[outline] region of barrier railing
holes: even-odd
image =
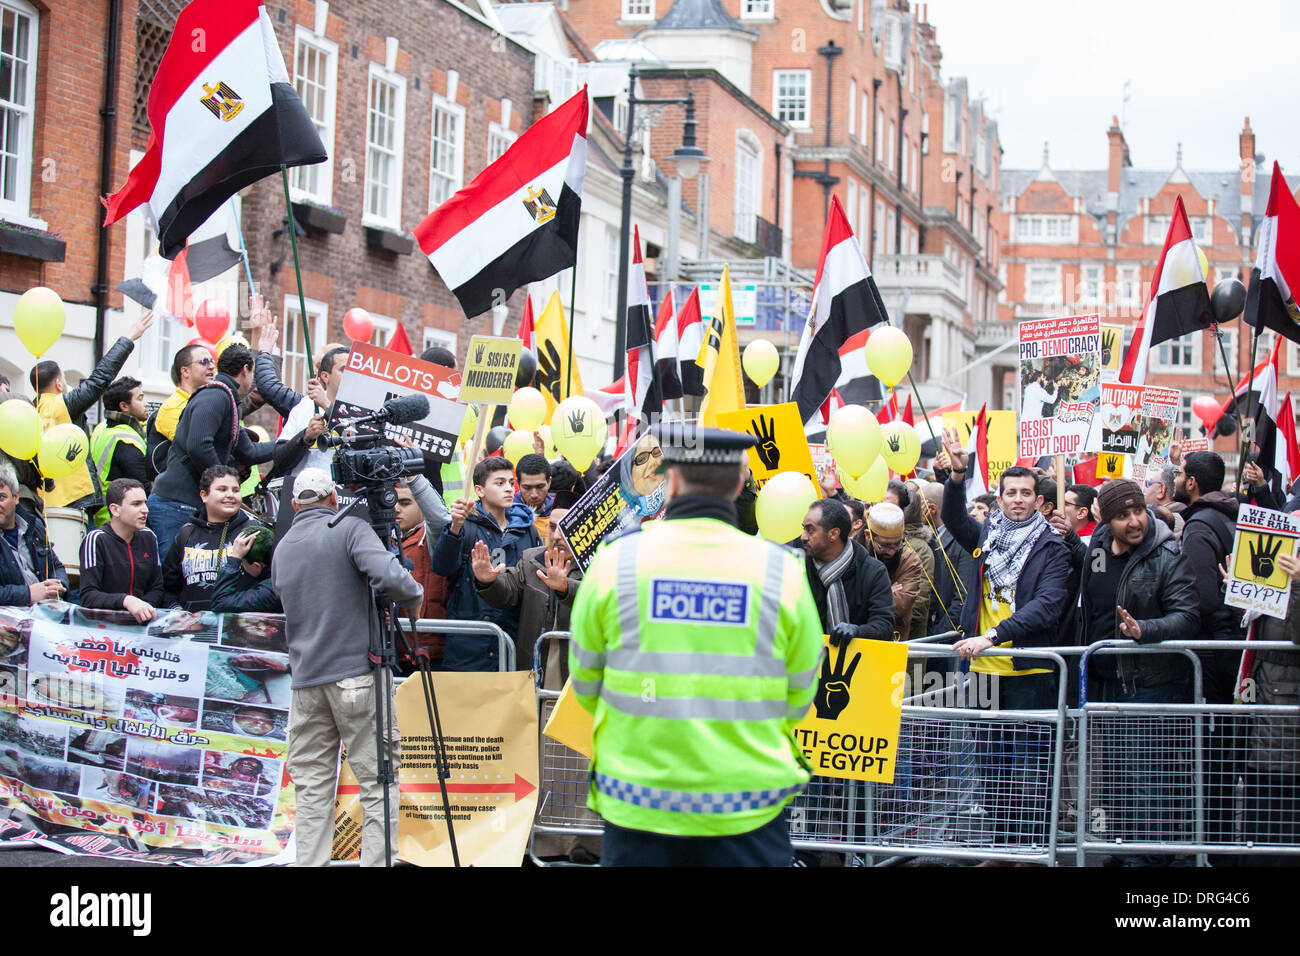
[[[419,619],[415,622],[417,634],[477,634],[488,637],[496,637],[498,646],[498,671],[511,671],[515,669],[517,655],[513,639],[497,625],[484,621],[467,621],[444,619]],[[409,633],[409,622],[404,621],[401,628]]]

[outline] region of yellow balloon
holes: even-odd
[[[38,414],[33,404],[21,399],[10,399],[0,405],[0,449],[14,459],[26,461],[36,457],[42,428]]]
[[[240,344],[247,348],[249,344],[243,335],[239,331],[224,337],[214,345],[218,358],[227,347],[233,344]]]
[[[1205,281],[1208,287],[1214,284],[1212,280],[1212,275],[1206,254],[1199,246],[1195,246],[1204,281]]]
[[[463,444],[471,440],[477,427],[477,412],[475,406],[469,405],[462,422],[458,435],[458,444]]]
[[[892,326],[884,326],[871,332],[864,347],[865,358],[872,373],[891,389],[906,376],[912,362],[913,350],[909,338],[899,329]]]
[[[544,446],[544,456],[549,459],[553,459],[559,456],[559,452],[554,443],[552,435],[552,430],[550,425],[541,425],[537,430],[541,436]]]
[[[804,517],[812,503],[818,499],[818,493],[811,480],[804,473],[788,471],[779,473],[766,482],[758,494],[755,505],[755,514],[760,532],[765,538],[780,543],[788,542],[801,536]]]
[[[827,448],[839,467],[852,477],[861,476],[879,455],[881,443],[881,429],[874,415],[861,405],[846,405],[832,415],[826,434]]]
[[[508,433],[502,448],[502,453],[513,465],[517,465],[520,459],[526,455],[534,453],[533,433],[531,431],[515,430]]]
[[[552,436],[557,450],[581,472],[586,470],[604,446],[607,430],[607,425],[603,414],[595,402],[582,395],[568,397],[555,408],[551,421]]]
[[[857,477],[849,476],[841,469],[837,468],[837,474],[841,483],[849,494],[859,500],[870,503],[882,501],[888,486],[889,467],[883,458],[878,456],[865,473]]]
[[[779,355],[774,345],[766,339],[756,339],[745,347],[742,357],[742,363],[744,370],[757,387],[761,388],[772,379],[779,367]]]
[[[538,389],[531,387],[524,387],[517,390],[511,398],[508,409],[509,422],[513,429],[531,432],[537,429],[545,421],[546,407],[545,399]]]
[[[881,454],[889,468],[901,475],[909,474],[913,471],[920,456],[921,448],[921,441],[914,428],[905,422],[896,420],[888,423],[882,427],[882,445]]]
[[[14,307],[14,327],[18,338],[32,354],[39,357],[57,341],[64,329],[66,314],[64,304],[57,293],[47,287],[36,287],[24,293]]]
[[[85,433],[73,423],[62,423],[53,426],[43,432],[40,438],[38,453],[38,461],[41,473],[45,477],[55,479],[69,475],[78,470],[85,461],[89,446],[89,441]]]

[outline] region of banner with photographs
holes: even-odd
[[[343,420],[361,417],[379,410],[388,399],[417,394],[425,395],[429,401],[429,414],[418,421],[405,424],[384,423],[384,436],[389,440],[404,439],[442,463],[449,461],[455,451],[457,438],[468,407],[457,400],[461,381],[459,372],[409,356],[357,342],[353,344],[330,416],[331,427]]]
[[[641,521],[661,517],[665,506],[665,481],[659,470],[662,460],[659,445],[653,435],[646,433],[620,456],[613,464],[573,505],[559,522],[559,529],[568,543],[579,566],[585,571],[599,544],[611,535],[626,529],[639,526]]]
[[[284,769],[291,693],[284,620],[280,615],[225,615],[168,610],[147,626],[137,625],[129,614],[54,604],[31,609],[0,608],[0,814],[6,817],[0,839],[52,844],[67,851],[180,862],[150,851],[185,850],[186,863],[268,862],[283,853],[293,828],[293,792]]]
[[[1078,455],[1083,452],[1093,418],[1100,403],[1101,333],[1099,315],[1094,314],[1019,322],[1019,384],[1020,406],[1019,431],[1019,457],[1037,458],[1048,455]]]
[[[1132,465],[1127,475],[1141,481],[1149,468],[1158,468],[1168,463],[1170,446],[1173,440],[1181,394],[1179,389],[1118,383],[1102,383],[1101,388],[1102,401],[1089,438],[1088,447],[1107,455],[1132,456]]]

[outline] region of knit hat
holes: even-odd
[[[1136,481],[1129,479],[1115,479],[1104,483],[1097,493],[1097,503],[1102,523],[1108,523],[1130,507],[1146,508],[1146,502],[1142,488]]]

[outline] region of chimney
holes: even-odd
[[[1255,177],[1255,135],[1251,127],[1248,115],[1239,135],[1239,147],[1241,190],[1241,223],[1240,244],[1243,248],[1243,258],[1248,261],[1253,233],[1253,185]]]
[[[1108,244],[1114,244],[1117,239],[1117,214],[1122,172],[1123,167],[1131,165],[1128,146],[1118,122],[1118,117],[1112,115],[1112,125],[1107,132],[1109,145],[1106,208],[1107,221],[1106,240]]]

